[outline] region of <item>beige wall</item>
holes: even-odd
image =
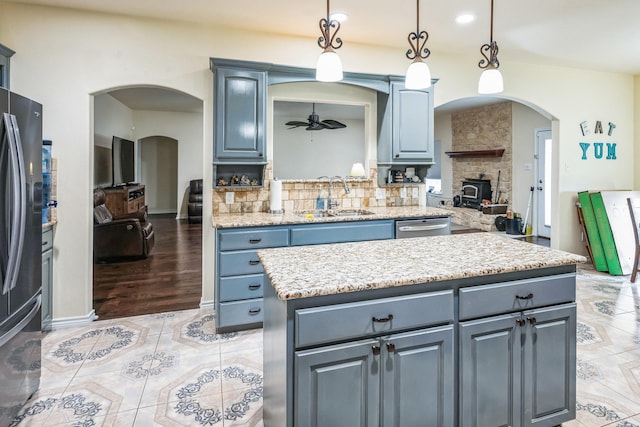
[[[0,41],[18,52],[12,59],[11,88],[44,104],[44,136],[54,141],[53,153],[58,159],[59,208],[54,251],[54,320],[87,319],[92,313],[91,205],[93,126],[93,94],[123,86],[149,84],[180,90],[204,101],[203,140],[200,162],[205,182],[211,182],[212,124],[212,81],[208,57],[221,57],[278,63],[313,68],[319,53],[315,36],[304,39],[237,32],[200,25],[138,19],[0,2]],[[552,245],[584,254],[574,206],[576,191],[592,188],[623,189],[633,185],[634,131],[634,79],[630,75],[521,63],[511,63],[504,58],[501,67],[505,80],[505,98],[527,102],[554,116],[554,138],[557,142],[553,201],[554,205]],[[433,76],[440,79],[435,89],[435,105],[475,95],[480,71],[477,67],[477,59],[433,51],[429,61]],[[340,53],[346,71],[402,75],[407,68],[402,39],[394,49],[345,43]],[[577,144],[580,139],[578,124],[585,120],[616,121],[619,156],[617,161],[581,161]],[[213,259],[213,229],[203,226],[203,304],[213,300],[213,271],[209,260]],[[211,192],[204,192],[204,206],[211,206]],[[210,213],[205,210],[204,224],[210,223]]]

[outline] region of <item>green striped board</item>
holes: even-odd
[[[610,274],[615,275],[623,275],[623,273],[619,259],[613,235],[602,196],[598,191],[590,194],[591,203],[593,207],[594,214],[600,235],[602,245]]]
[[[578,198],[580,203],[586,231],[593,258],[592,262],[597,271],[608,272],[608,266],[603,247],[592,205],[590,196],[588,191],[578,192]]]

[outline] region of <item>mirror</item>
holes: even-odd
[[[346,176],[355,162],[364,162],[366,157],[365,150],[365,106],[302,102],[274,101],[273,126],[274,142],[273,151],[273,176],[282,179],[314,179],[324,175],[331,177],[335,175]]]
[[[270,130],[268,134],[268,157],[273,163],[273,176],[283,180],[315,180],[321,176],[347,176],[355,162],[363,163],[368,175],[369,164],[376,164],[376,134],[377,94],[375,90],[339,83],[297,82],[271,85],[268,89],[269,102],[268,119]],[[323,130],[308,130],[310,122],[317,122],[314,127],[323,127]],[[345,127],[336,126],[336,122],[346,125]],[[309,117],[315,112],[317,119]]]

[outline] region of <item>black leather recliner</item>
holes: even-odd
[[[130,258],[146,258],[154,247],[155,239],[152,223],[147,222],[146,208],[142,208],[137,212],[121,217],[114,217],[105,204],[106,194],[102,189],[95,189],[93,194],[94,216],[94,260],[99,262],[114,261]]]
[[[188,223],[202,223],[202,203],[203,181],[202,179],[190,180],[189,200],[188,205]]]

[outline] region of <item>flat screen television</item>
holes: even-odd
[[[115,136],[113,136],[112,141],[112,186],[121,186],[126,185],[135,181],[135,163],[134,142],[126,139]]]

